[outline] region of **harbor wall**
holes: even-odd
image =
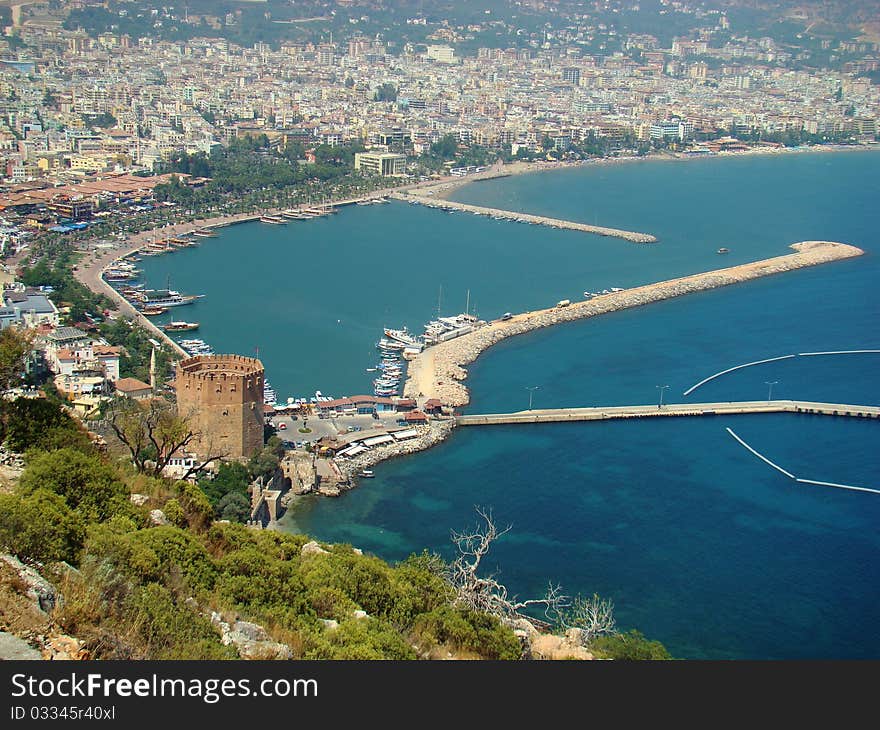
[[[500,219],[546,226],[555,228],[572,230],[605,236],[614,237],[637,243],[652,243],[658,241],[654,235],[588,224],[519,212],[485,207],[441,199],[430,198],[413,190],[410,194],[394,193],[390,197],[403,201],[446,210],[455,210],[493,217]]]
[[[673,279],[599,296],[564,307],[557,307],[518,314],[505,321],[495,321],[467,335],[429,348],[410,361],[404,391],[406,398],[438,398],[447,406],[463,406],[469,402],[468,389],[461,383],[468,376],[464,366],[474,361],[484,350],[503,339],[544,327],[643,305],[675,297],[730,285],[783,272],[863,255],[862,249],[844,243],[824,241],[807,241],[790,245],[794,253],[750,263]]]

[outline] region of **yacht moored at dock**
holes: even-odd
[[[162,326],[162,329],[166,332],[178,332],[195,330],[199,328],[199,322],[172,321]]]

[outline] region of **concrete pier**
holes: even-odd
[[[880,418],[880,407],[876,406],[825,403],[788,400],[758,401],[703,403],[636,405],[551,409],[538,409],[511,413],[468,415],[456,416],[456,426],[468,426],[606,420],[653,417],[732,415],[763,413],[799,413],[875,419]]]
[[[658,241],[655,236],[648,234],[587,224],[518,212],[484,207],[447,200],[430,198],[416,193],[405,194],[395,193],[390,196],[403,201],[446,210],[455,210],[493,217],[499,219],[547,226],[555,228],[566,229],[606,236],[615,237],[637,243],[652,243]]]

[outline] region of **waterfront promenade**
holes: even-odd
[[[392,198],[402,201],[450,211],[454,210],[492,217],[497,219],[545,226],[619,238],[636,243],[652,243],[657,241],[656,237],[649,234],[593,225],[513,211],[491,208],[442,199],[431,198],[417,192],[405,193],[392,193]]]
[[[769,413],[798,413],[876,419],[880,417],[880,407],[876,406],[825,403],[789,400],[773,400],[769,401],[751,401],[704,403],[689,403],[611,406],[529,410],[511,413],[463,415],[456,417],[456,426],[471,426],[609,420],[640,418],[706,416]]]
[[[464,366],[474,361],[484,350],[503,339],[547,326],[608,313],[793,270],[858,256],[864,253],[861,249],[847,244],[825,241],[807,241],[790,245],[794,253],[759,261],[659,282],[599,296],[564,307],[556,307],[517,314],[507,320],[496,320],[471,333],[427,349],[410,361],[404,391],[404,396],[421,399],[436,398],[448,406],[464,406],[470,401],[467,389],[461,382],[468,376]]]

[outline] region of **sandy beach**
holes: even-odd
[[[862,249],[844,243],[821,241],[807,241],[790,245],[794,253],[772,258],[659,282],[599,296],[563,307],[556,307],[517,314],[507,321],[496,320],[468,334],[429,348],[410,361],[403,396],[421,399],[437,398],[447,406],[463,406],[469,402],[469,392],[462,382],[468,376],[464,366],[474,361],[485,350],[503,339],[539,328],[643,305],[679,296],[738,283],[784,272],[862,255]]]

